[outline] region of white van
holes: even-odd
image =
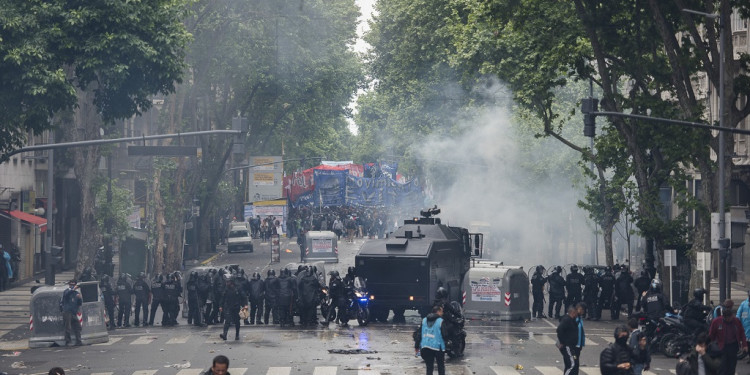
[[[245,222],[232,222],[230,224],[227,239],[228,251],[229,253],[236,252],[253,252],[253,244],[249,224]]]

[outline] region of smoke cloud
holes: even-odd
[[[442,211],[440,217],[444,223],[467,228],[484,233],[484,258],[501,261],[508,265],[523,266],[525,270],[534,265],[592,264],[592,225],[585,211],[577,207],[577,201],[582,198],[582,189],[573,188],[575,179],[582,179],[578,163],[580,156],[553,138],[537,138],[534,131],[523,127],[512,112],[513,108],[506,92],[498,105],[478,111],[471,120],[460,123],[456,137],[432,136],[414,150],[423,163],[426,191]]]

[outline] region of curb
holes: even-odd
[[[205,265],[211,262],[216,259],[219,255],[223,254],[223,252],[219,252],[214,255],[199,263],[202,265]]]

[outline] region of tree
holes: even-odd
[[[182,76],[184,49],[188,36],[181,21],[185,11],[181,1],[159,0],[128,2],[109,0],[87,3],[62,0],[48,1],[3,1],[2,49],[6,58],[1,62],[3,75],[2,104],[10,110],[3,112],[3,132],[9,135],[0,146],[4,150],[21,145],[26,135],[20,132],[26,128],[36,132],[49,128],[48,119],[53,118],[62,141],[98,139],[102,128],[107,135],[113,133],[115,120],[131,117],[151,107],[150,94],[171,92]],[[81,228],[76,268],[79,272],[92,261],[101,239],[94,210],[96,203],[94,183],[101,154],[98,146],[70,150],[73,166],[82,195],[80,211]]]

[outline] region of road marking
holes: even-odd
[[[93,373],[90,375],[111,375],[114,373],[112,372],[103,372],[99,373]]]
[[[546,344],[544,345],[555,344],[557,340],[554,340],[548,336],[546,335],[541,335],[537,334],[532,336],[532,339],[540,344]]]
[[[551,322],[549,321],[551,320],[545,319],[543,321],[553,328],[558,328]]]
[[[335,375],[337,371],[338,366],[316,366],[314,369],[313,375]]]
[[[247,368],[236,368],[232,367],[231,370],[231,374],[236,375],[244,375],[247,370]]]
[[[357,375],[381,375],[380,371],[376,370],[364,369],[359,368],[361,369],[358,369]]]
[[[608,343],[614,343],[614,341],[615,341],[613,336],[600,336],[602,339]]]
[[[551,366],[536,366],[535,368],[541,373],[544,375],[560,375],[561,371],[561,369],[557,367]]]
[[[110,336],[108,342],[102,343],[94,344],[94,346],[106,346],[111,345],[123,339],[121,338],[123,337],[114,337]]]
[[[517,375],[520,373],[512,366],[490,366],[490,369],[497,375]]]
[[[149,344],[156,340],[157,338],[158,337],[150,336],[142,336],[130,343],[130,345],[144,345]]]
[[[131,374],[133,375],[153,375],[159,370],[139,370],[141,371],[136,371]]]
[[[581,372],[584,374],[589,375],[600,375],[601,373],[600,369],[597,367],[592,367],[586,366],[588,367],[580,367],[579,370]]]
[[[166,344],[184,344],[189,340],[190,336],[177,336],[179,337],[175,337],[167,341]]]
[[[176,375],[200,375],[201,372],[205,370],[198,368],[196,369],[182,369],[179,371],[178,371]],[[236,369],[232,369],[233,372]]]
[[[291,371],[291,367],[269,367],[267,371],[266,375],[289,375]]]

